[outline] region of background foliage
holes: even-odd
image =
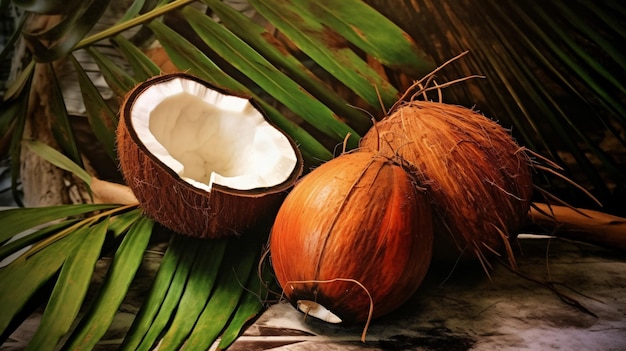
[[[298,142],[310,168],[340,152],[344,138],[351,149],[370,126],[372,117],[379,119],[409,85],[449,59],[469,49],[469,53],[438,71],[435,81],[442,83],[479,73],[487,78],[461,82],[443,90],[443,102],[473,106],[511,129],[518,142],[564,166],[564,174],[585,187],[604,204],[604,211],[624,215],[626,142],[624,123],[626,9],[620,1],[563,0],[514,2],[489,0],[399,1],[390,6],[383,0],[309,1],[305,0],[249,1],[252,18],[219,0],[51,1],[2,0],[0,9],[19,8],[22,17],[2,56],[19,55],[0,110],[0,150],[4,158],[11,158],[11,190],[19,203],[21,172],[35,172],[22,163],[25,152],[33,152],[72,175],[76,183],[89,190],[93,175],[112,182],[123,182],[116,165],[115,141],[116,111],[129,88],[168,67],[189,72],[232,91],[256,98],[272,120]],[[62,204],[53,207],[14,209],[0,212],[1,232],[0,307],[0,328],[3,341],[45,300],[42,322],[28,348],[91,349],[107,331],[141,267],[141,259],[156,241],[170,240],[150,291],[120,346],[124,349],[149,349],[160,340],[162,349],[206,348],[221,335],[220,347],[228,347],[245,324],[273,297],[270,270],[263,266],[257,271],[269,223],[233,239],[206,242],[171,234],[141,214],[136,205]],[[597,208],[597,204],[561,179],[538,173],[535,182],[576,206]],[[112,258],[105,279],[93,298],[86,298],[96,263],[102,255]],[[84,114],[77,116],[71,111],[65,86],[68,75],[78,82],[75,91],[84,103]],[[99,26],[105,12],[116,10],[119,15],[111,25]],[[151,46],[156,39],[171,61],[162,64],[163,53]],[[102,89],[94,77],[102,76],[111,90]]]

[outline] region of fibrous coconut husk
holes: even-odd
[[[531,168],[523,148],[514,141],[510,133],[496,122],[469,108],[437,102],[413,100],[399,105],[391,114],[376,124],[361,140],[361,149],[375,150],[385,155],[396,155],[404,159],[412,165],[423,186],[427,187],[435,208],[436,259],[448,259],[458,257],[461,252],[473,253],[480,258],[484,257],[486,252],[503,253],[503,249],[510,251],[508,240],[525,220],[530,206],[533,187]]]

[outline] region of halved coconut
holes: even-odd
[[[260,220],[274,215],[285,194],[302,172],[302,158],[294,141],[269,122],[252,100],[225,92],[195,77],[182,72],[155,77],[136,86],[127,96],[122,106],[117,134],[120,165],[126,181],[135,194],[146,214],[170,229],[183,234],[201,237],[221,237],[239,233]]]

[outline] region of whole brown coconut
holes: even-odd
[[[391,159],[367,152],[353,152],[340,155],[315,169],[299,181],[284,201],[276,217],[270,236],[270,252],[273,269],[287,299],[306,314],[331,322],[362,322],[387,314],[401,305],[416,291],[425,276],[431,260],[433,235],[430,201],[416,183],[413,177]]]
[[[188,74],[176,73],[156,77],[139,84],[127,96],[121,108],[121,117],[117,132],[118,154],[122,172],[128,185],[133,191],[145,213],[160,223],[176,232],[197,237],[221,237],[240,233],[264,218],[271,218],[279,208],[285,194],[302,172],[302,159],[294,142],[265,119],[260,109],[250,99],[232,95]]]
[[[502,249],[510,250],[508,236],[516,231],[526,218],[530,205],[533,186],[530,164],[523,150],[513,139],[509,132],[495,122],[468,108],[436,102],[412,101],[402,105],[374,126],[361,140],[361,149],[375,151],[388,156],[397,155],[410,163],[419,173],[415,174],[428,189],[434,202],[435,216],[435,259],[455,259],[462,252],[475,254],[483,263],[485,255],[489,251],[502,253]]]

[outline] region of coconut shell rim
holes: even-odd
[[[204,194],[208,191],[196,187],[183,179],[169,167],[156,157],[149,150],[140,139],[132,125],[131,118],[131,112],[135,101],[142,93],[153,85],[169,81],[175,79],[185,79],[193,81],[217,92],[226,95],[234,96],[248,100],[253,107],[260,113],[266,123],[270,125],[280,133],[285,136],[292,148],[296,157],[296,163],[292,171],[284,181],[270,187],[259,187],[245,190],[232,188],[216,183],[212,184],[211,191],[218,191],[227,194],[253,198],[282,192],[290,188],[300,177],[303,171],[304,165],[303,157],[299,148],[294,140],[267,117],[266,113],[256,101],[248,95],[237,93],[211,83],[191,74],[182,72],[175,72],[152,77],[138,84],[128,92],[122,104],[120,111],[124,129],[129,135],[135,145],[157,165],[163,170],[175,179],[179,180],[186,187],[200,194]]]

